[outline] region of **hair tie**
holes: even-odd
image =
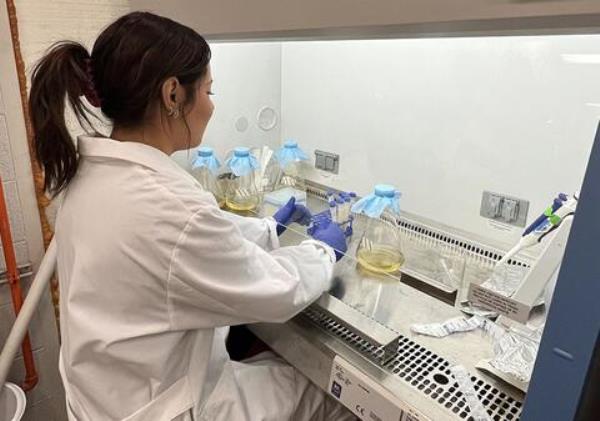
[[[92,68],[92,62],[90,57],[89,59],[85,59],[85,64],[86,80],[83,87],[83,93],[88,102],[93,106],[98,108],[101,107],[101,99],[97,91],[95,86]]]

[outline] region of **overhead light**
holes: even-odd
[[[585,64],[600,64],[600,54],[561,54],[561,58],[566,62],[570,63]]]
[[[587,103],[584,105],[591,107],[599,107],[600,109],[600,103]]]

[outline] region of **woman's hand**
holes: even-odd
[[[277,223],[277,235],[280,236],[286,229],[288,224],[294,223],[298,223],[301,225],[307,226],[311,221],[312,215],[308,208],[302,205],[295,203],[295,197],[291,197],[289,201],[274,214],[273,217]]]
[[[336,257],[336,261],[339,261],[347,250],[346,238],[342,229],[335,223],[330,220],[325,220],[316,226],[312,234],[313,238],[328,245],[334,249]]]

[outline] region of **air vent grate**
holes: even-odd
[[[457,419],[472,420],[469,408],[450,372],[450,363],[442,357],[409,339],[401,335],[396,356],[383,365],[379,364],[383,357],[384,348],[373,345],[359,335],[351,331],[327,314],[314,307],[310,307],[304,311],[303,315],[311,321],[332,335],[343,341],[361,354],[377,364],[390,373],[400,378],[425,395],[456,415]],[[475,376],[470,376],[479,398],[492,420],[497,421],[519,421],[523,403],[500,391],[485,381]]]

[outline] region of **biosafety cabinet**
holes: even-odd
[[[600,238],[600,140],[597,131],[600,114],[600,3],[593,1],[361,1],[262,1],[247,2],[133,1],[134,8],[157,11],[192,26],[211,40],[215,113],[203,141],[223,158],[236,146],[248,146],[263,159],[265,151],[276,151],[292,138],[306,154],[306,204],[315,215],[329,214],[346,229],[352,214],[346,255],[336,264],[332,289],[289,323],[251,325],[254,332],[306,376],[364,420],[600,420],[598,354],[600,275],[597,243]],[[400,269],[377,271],[362,262],[359,250],[375,250],[377,244],[365,243],[370,216],[348,209],[374,195],[375,185],[393,185],[401,211],[378,221],[397,236],[402,259]],[[281,239],[282,245],[299,243],[309,235],[305,227],[293,224]],[[188,169],[194,150],[173,157]],[[329,203],[342,193],[357,193],[349,202]],[[255,215],[270,213],[265,205]]]

